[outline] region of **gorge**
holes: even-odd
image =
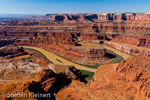
[[[29,99],[34,100],[66,100],[70,99],[87,100],[119,100],[123,98],[125,100],[150,100],[150,78],[149,65],[150,57],[149,59],[150,51],[150,13],[84,13],[82,14],[47,14],[44,16],[27,18],[9,21],[1,22],[0,25],[0,65],[0,94],[10,92],[14,94],[18,92],[26,94],[33,92],[38,93],[51,93],[51,98],[40,99],[35,97],[33,98],[20,98],[0,97],[1,100],[25,100]],[[90,84],[86,86],[88,82]]]

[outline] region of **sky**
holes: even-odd
[[[62,13],[96,13],[121,12],[150,12],[150,0],[0,0],[0,13],[15,14],[45,14]]]

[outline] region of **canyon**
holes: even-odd
[[[50,18],[47,20],[43,20],[27,21],[23,22],[19,21],[8,21],[4,23],[0,26],[0,37],[7,38],[7,39],[11,37],[20,38],[21,41],[23,36],[24,37],[23,39],[31,41],[43,41],[43,42],[47,41],[49,37],[54,37],[55,39],[58,43],[54,43],[54,41],[49,39],[49,41],[53,41],[54,44],[58,44],[61,43],[64,45],[80,45],[76,42],[79,41],[83,41],[99,43],[100,41],[98,40],[104,40],[117,42],[130,44],[139,47],[149,47],[149,42],[150,22],[150,14],[148,13],[101,13],[97,14],[49,14],[45,15],[45,18]],[[63,36],[64,40],[59,38]]]
[[[30,98],[22,98],[0,97],[3,100],[42,100],[68,100],[72,99],[85,100],[116,100],[120,99],[127,100],[150,100],[150,92],[149,88],[150,78],[149,65],[150,57],[149,59],[150,51],[150,13],[98,13],[92,14],[88,13],[86,14],[47,14],[44,16],[36,17],[29,19],[5,21],[0,23],[0,71],[0,94],[10,92],[15,94],[16,93],[28,94],[33,92],[36,93],[46,94],[50,93],[52,97],[42,98],[38,98],[34,97]],[[91,73],[82,71],[83,70],[95,72],[93,77],[89,86],[85,86],[87,82],[85,73]],[[40,52],[39,50],[45,50],[58,56],[53,62],[48,60],[48,54]],[[122,53],[118,55],[126,54],[128,56],[122,56],[122,61],[114,58],[117,57],[117,52],[112,53],[111,48],[118,50]],[[98,69],[87,69],[84,67],[89,67],[96,68],[95,65],[99,65]],[[64,63],[65,60],[73,63]],[[54,56],[49,55],[52,59]],[[58,64],[54,61],[60,62]]]
[[[46,67],[42,67],[42,70],[40,70],[36,73],[29,74],[29,69],[24,70],[26,73],[23,72],[23,70],[15,74],[15,76],[9,76],[15,71],[19,70],[19,69],[7,71],[7,75],[2,76],[2,80],[3,78],[4,82],[1,80],[0,90],[1,89],[0,93],[5,93],[9,92],[13,94],[15,97],[8,97],[0,96],[0,100],[8,100],[6,99],[15,100],[37,100],[41,99],[56,100],[77,99],[86,100],[97,100],[104,99],[109,100],[111,99],[116,100],[120,99],[129,100],[149,100],[150,96],[149,83],[150,82],[149,75],[150,77],[149,68],[149,62],[150,60],[149,55],[144,54],[141,54],[131,57],[126,60],[122,60],[120,63],[103,65],[98,68],[94,75],[90,86],[88,87],[85,86],[85,82],[84,77],[80,71],[73,66],[60,65],[56,65],[49,62],[50,66]],[[33,94],[48,94],[47,95],[47,97],[38,97]],[[28,95],[22,98],[19,94],[26,94]],[[20,76],[21,75],[25,75],[27,76],[23,78],[18,76]],[[13,79],[10,84],[10,79]],[[32,94],[32,96],[29,96],[29,94]],[[50,92],[50,96],[48,95]],[[43,62],[45,61],[44,59]]]
[[[73,89],[65,89],[60,91],[56,96],[56,98],[61,99],[67,99],[76,98],[86,100],[111,100],[109,99],[116,100],[120,99],[129,100],[149,100],[149,90],[149,66],[144,62],[149,62],[149,57],[143,55],[139,55],[137,56],[131,57],[126,60],[121,61],[119,64],[115,64],[103,65],[99,67],[93,77],[92,83],[91,86],[87,87],[78,86]],[[64,96],[61,95],[66,95],[66,97]],[[67,95],[70,95],[68,98]],[[69,94],[72,93],[72,95]],[[140,60],[143,59],[142,61]]]

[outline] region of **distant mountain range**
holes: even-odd
[[[0,17],[3,18],[1,17],[6,18],[11,18],[20,17],[24,17],[37,16],[43,16],[45,14],[10,14],[0,13]]]

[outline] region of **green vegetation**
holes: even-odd
[[[55,59],[61,63],[63,63],[61,60],[57,59]]]
[[[85,70],[79,70],[81,71],[83,75],[88,75],[86,78],[86,80],[92,80],[93,76],[95,73],[94,72],[90,72]]]
[[[106,49],[106,52],[116,57],[110,62],[107,64],[111,64],[118,63],[123,60],[123,57],[120,56],[113,52],[113,51]]]
[[[98,68],[100,64],[94,65],[86,65],[78,63],[68,59],[64,58],[62,58],[73,63],[83,66],[91,68],[93,68],[97,69]]]
[[[44,54],[37,50],[31,48],[27,48],[25,47],[23,48],[34,52],[35,52],[39,54],[43,57],[45,58],[52,63],[54,63],[48,59],[47,58]]]
[[[82,75],[86,75],[88,76],[84,79],[87,81],[86,86],[90,86],[91,82],[92,78],[93,80],[93,76],[95,73],[94,72],[90,72],[85,70],[80,70],[82,73]]]

